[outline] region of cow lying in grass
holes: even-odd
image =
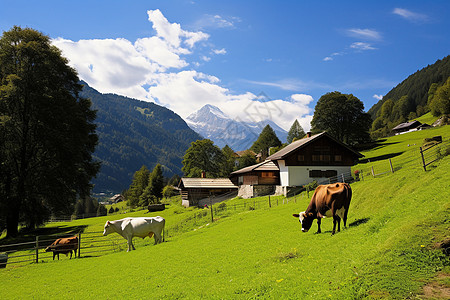
[[[321,219],[327,217],[333,217],[333,228],[332,235],[335,235],[336,223],[338,224],[338,233],[340,230],[340,222],[343,218],[344,227],[346,227],[347,215],[352,195],[352,191],[349,184],[345,183],[333,183],[335,184],[321,185],[317,187],[313,195],[307,210],[298,214],[293,214],[294,217],[298,218],[302,225],[302,232],[306,232],[311,228],[313,220],[317,219],[318,229],[317,233],[321,233],[320,224],[321,226]]]
[[[74,236],[75,237],[63,238],[58,239],[45,249],[45,252],[49,252],[52,251],[53,253],[53,261],[55,258],[55,256],[57,256],[59,261],[59,254],[61,253],[66,255],[67,256],[70,252],[70,260],[72,257],[72,251],[74,252],[75,258],[76,256],[76,252],[78,248],[78,237]]]
[[[165,223],[165,219],[159,216],[156,217],[147,217],[129,218],[125,218],[120,220],[112,221],[107,221],[104,227],[103,235],[105,236],[111,233],[116,232],[126,239],[128,244],[127,252],[131,251],[131,249],[136,250],[132,242],[132,237],[140,237],[144,239],[147,235],[150,239],[154,234],[155,244],[162,243],[162,234],[164,229]]]

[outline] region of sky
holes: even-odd
[[[450,54],[450,0],[423,1],[254,1],[230,0],[226,1],[168,0],[124,1],[112,0],[46,1],[0,0],[0,29],[2,33],[16,25],[35,29],[47,35],[77,71],[80,78],[102,93],[113,93],[156,103],[172,110],[184,118],[207,104],[215,105],[235,120],[256,121],[269,118],[288,131],[296,118],[305,130],[309,130],[316,103],[323,94],[335,91],[356,96],[363,102],[366,112],[389,91],[413,73]]]

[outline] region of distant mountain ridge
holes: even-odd
[[[97,134],[99,138],[99,143],[93,155],[95,159],[101,162],[101,170],[94,180],[94,192],[110,192],[117,193],[129,187],[134,173],[145,164],[151,171],[158,162],[163,166],[164,176],[169,177],[175,174],[182,175],[182,158],[192,142],[203,138],[191,129],[181,117],[172,111],[156,104],[113,94],[102,94],[88,86],[85,82],[81,82],[84,86],[80,96],[92,99],[92,109],[97,110],[97,117],[95,121],[97,125]]]
[[[230,146],[235,151],[242,151],[250,148],[253,143],[258,137],[262,130],[266,125],[270,125],[281,142],[286,142],[287,132],[273,121],[268,120],[257,122],[246,122],[232,119],[215,106],[208,104],[197,111],[188,116],[186,119],[187,124],[195,131],[205,138],[212,140],[216,145],[222,148],[226,145]]]

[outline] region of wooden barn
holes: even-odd
[[[233,184],[229,178],[182,178],[180,181],[179,186],[182,199],[182,205],[186,207],[193,206],[197,206],[200,200],[210,197],[218,196],[235,191],[239,188]]]

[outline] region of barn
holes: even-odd
[[[232,183],[229,178],[181,178],[179,185],[180,191],[182,198],[182,205],[186,207],[193,206],[199,206],[200,200],[212,197],[216,197],[237,192],[238,187]]]

